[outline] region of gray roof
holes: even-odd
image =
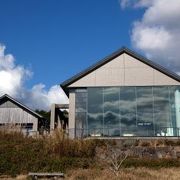
[[[65,81],[60,85],[66,93],[68,96],[68,92],[67,87],[71,84],[85,76],[95,70],[107,63],[124,53],[125,53],[131,56],[148,65],[166,75],[179,82],[180,82],[180,76],[179,76],[175,73],[169,70],[154,62],[146,58],[131,50],[125,47],[122,47],[122,48],[116,51],[110,55],[99,61],[93,65],[88,68],[77,74]]]
[[[28,107],[24,105],[10,96],[8,94],[4,94],[4,95],[0,97],[0,102],[5,99],[9,100],[14,103],[18,106],[21,107],[21,108],[26,110],[35,116],[39,118],[43,118],[43,117],[34,111],[32,110]]]

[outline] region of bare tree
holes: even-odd
[[[128,149],[124,150],[123,149],[119,144],[119,146],[110,144],[108,143],[106,143],[106,146],[102,148],[102,147],[97,149],[97,156],[102,160],[108,165],[110,170],[114,172],[113,173],[117,176],[119,176],[119,175],[120,167],[121,169],[123,163],[127,158],[130,154],[130,150],[131,148],[127,150]]]

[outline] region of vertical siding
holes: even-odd
[[[2,104],[0,104],[0,123],[14,123],[12,124],[19,123],[33,123],[33,131],[37,131],[38,127],[38,118],[37,118],[28,112],[9,101],[7,101]]]

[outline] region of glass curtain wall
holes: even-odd
[[[155,132],[157,135],[158,136],[169,136],[173,135],[172,123],[170,113],[170,108],[169,99],[170,101],[169,94],[169,87],[155,87],[153,88],[154,102],[154,110]]]
[[[109,137],[118,136],[179,136],[180,120],[180,86],[147,86],[145,87],[101,87],[97,88],[77,89],[76,92],[76,137],[93,136],[111,136]]]
[[[103,97],[104,101],[103,105],[104,111],[104,117],[103,115],[104,121],[104,133],[103,131],[104,136],[120,136],[120,125],[119,108],[119,97],[120,95],[119,88],[111,87],[113,88],[105,88],[103,89],[104,99]]]
[[[88,104],[87,102],[88,108],[88,116],[87,114],[88,122],[88,133],[92,136],[102,136],[103,134],[103,100],[103,88],[88,88]]]
[[[122,136],[135,136],[137,129],[137,125],[136,108],[136,91],[135,87],[123,87],[121,88],[120,89],[120,97],[119,101],[120,117],[121,137]]]
[[[88,126],[87,119],[87,93],[86,89],[77,89],[76,92],[75,109],[75,136],[78,137],[84,137],[88,134],[87,133],[86,131]]]
[[[136,87],[136,91],[137,109],[137,135],[140,136],[154,136],[154,125],[153,108],[154,104],[153,103],[153,88],[151,87],[138,87],[137,89]]]

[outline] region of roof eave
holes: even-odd
[[[179,82],[180,82],[180,76],[156,63],[144,57],[129,49],[125,47],[122,47],[122,48],[116,51],[110,55],[99,61],[93,65],[68,79],[62,83],[60,85],[68,97],[68,95],[69,95],[67,87],[71,84],[75,82],[85,76],[91,72],[95,70],[119,56],[124,53],[125,53],[131,56],[148,65],[157,70],[170,77]]]
[[[35,112],[31,109],[20,102],[13,98],[7,94],[4,94],[4,95],[0,97],[0,99],[7,98],[12,101],[16,104],[20,106],[21,107],[22,107],[27,110],[33,114],[35,114],[33,115],[39,118],[43,118],[41,115]]]

